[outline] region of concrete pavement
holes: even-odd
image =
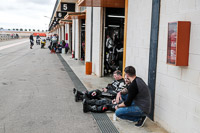
[[[74,85],[65,70],[57,55],[55,54],[50,54],[50,52],[47,48],[45,49],[40,49],[40,46],[34,45],[33,49],[29,49],[29,42],[27,39],[27,42],[0,50],[0,111],[0,133],[100,133],[99,129],[91,114],[84,114],[82,111],[82,103],[74,103],[74,97],[72,93],[72,89]],[[13,44],[13,42],[8,42],[7,46]],[[0,47],[2,46],[0,43]]]

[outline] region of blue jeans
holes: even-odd
[[[124,102],[128,97],[128,94],[123,95],[122,93],[121,97]]]
[[[119,108],[115,111],[116,116],[122,119],[125,119],[136,122],[140,120],[142,116],[146,116],[145,115],[141,109],[137,106],[135,105],[134,100],[131,105],[132,106]],[[122,99],[125,101],[126,100],[128,95],[122,95]]]

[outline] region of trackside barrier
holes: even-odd
[[[28,38],[30,36],[19,36],[11,34],[0,34],[0,41],[4,41],[14,39],[24,38]]]

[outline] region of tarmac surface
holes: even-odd
[[[16,40],[4,42],[0,42],[0,133],[100,133],[98,126],[92,115],[89,113],[86,114],[82,112],[82,103],[74,103],[74,97],[72,91],[74,85],[64,67],[56,54],[50,54],[49,49],[40,49],[40,45],[34,45],[32,50],[29,47],[29,39],[23,39],[21,40]]]

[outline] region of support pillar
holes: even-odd
[[[75,37],[75,33],[76,25],[75,27],[76,23],[75,19],[73,19],[72,22],[72,58],[74,58],[75,52],[75,41],[76,43]]]
[[[75,57],[76,59],[80,59],[80,36],[79,38],[80,33],[79,20],[80,19],[75,19],[75,25],[74,23],[75,27]]]
[[[61,40],[61,28],[59,26],[58,31],[59,38],[58,41],[59,43]]]
[[[65,36],[64,34],[65,38],[65,42],[68,43],[69,43],[68,39],[69,41],[69,24],[65,24]]]
[[[65,25],[61,26],[61,41],[64,40],[65,40],[65,33],[64,26]]]

